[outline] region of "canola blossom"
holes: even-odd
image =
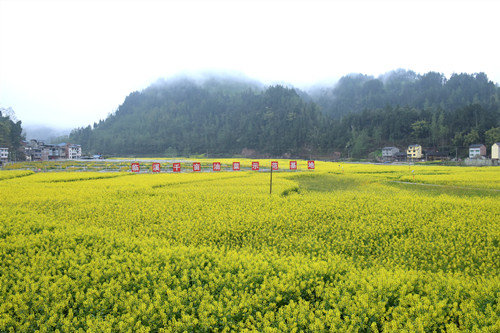
[[[263,332],[363,332],[500,331],[500,213],[498,208],[500,176],[498,168],[466,168],[412,165],[390,166],[316,162],[315,171],[307,170],[307,161],[299,161],[298,172],[288,170],[289,160],[279,160],[279,170],[273,174],[273,193],[269,193],[269,171],[250,171],[252,160],[241,160],[242,171],[231,171],[233,160],[200,160],[203,172],[192,172],[192,161],[180,161],[185,172],[131,173],[130,163],[105,161],[78,165],[82,172],[70,172],[70,163],[60,170],[49,163],[35,169],[61,172],[34,172],[30,170],[0,171],[0,332],[228,332],[232,331]],[[213,162],[221,162],[222,172],[209,172]],[[100,163],[118,172],[95,172]],[[260,160],[261,170],[270,169],[272,160]],[[151,170],[151,162],[141,162],[141,169]]]

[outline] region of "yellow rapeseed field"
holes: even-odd
[[[183,172],[151,173],[151,162],[140,162],[143,173],[132,173],[127,162],[102,162],[105,167],[116,172],[92,172],[97,163],[77,166],[80,172],[70,172],[72,165],[58,168],[60,172],[33,172],[54,169],[52,164],[30,164],[27,170],[0,171],[0,332],[340,332],[500,332],[500,168],[469,168],[415,165],[372,165],[317,162],[315,171],[307,170],[307,161],[299,161],[299,171],[289,171],[289,160],[279,160],[280,172],[273,172],[273,187],[270,195],[270,160],[260,160],[261,172],[249,171],[251,160],[242,161],[243,172],[230,171],[233,160],[202,160],[203,172],[192,172],[192,161],[181,161]],[[221,162],[223,172],[208,172],[215,161]],[[162,169],[171,171],[172,163],[162,161]]]

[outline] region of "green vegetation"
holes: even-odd
[[[15,161],[20,160],[24,160],[25,156],[23,147],[21,146],[21,142],[24,138],[22,131],[21,121],[17,121],[13,120],[9,114],[14,114],[13,110],[11,109],[0,108],[0,148],[9,148],[9,159]]]
[[[448,80],[442,74],[431,72],[421,76],[411,71],[398,70],[377,78],[364,75],[349,75],[342,78],[335,86],[314,88],[306,92],[278,85],[265,88],[254,82],[223,79],[210,79],[201,83],[185,78],[158,82],[140,92],[131,93],[115,113],[93,125],[73,130],[69,141],[81,144],[85,151],[112,155],[159,156],[187,156],[205,154],[210,157],[235,155],[244,152],[258,156],[296,156],[306,158],[312,155],[331,157],[334,152],[340,152],[343,157],[364,158],[378,154],[381,147],[395,145],[403,149],[410,144],[418,143],[423,146],[449,152],[460,157],[466,156],[468,144],[484,142],[490,147],[493,142],[500,141],[500,89],[483,74],[453,74]]]

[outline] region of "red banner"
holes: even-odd
[[[290,170],[297,170],[297,161],[290,161]]]
[[[160,163],[152,163],[152,171],[155,172],[160,172],[161,170],[161,168]]]
[[[308,165],[308,169],[315,169],[315,162],[313,161],[308,161],[307,163]]]
[[[233,162],[233,171],[240,171],[240,162]]]
[[[198,162],[194,162],[193,165],[193,172],[197,172],[201,171],[201,163]]]
[[[272,161],[271,164],[272,170],[276,171],[277,170],[279,169],[278,165],[279,166],[277,161]]]
[[[221,163],[219,162],[214,162],[213,165],[213,171],[220,171],[221,169]]]
[[[259,162],[252,162],[252,170],[254,171],[258,171],[259,169]]]
[[[173,172],[180,172],[181,170],[181,163],[173,163]]]
[[[140,171],[140,167],[139,163],[132,163],[131,166],[131,171],[134,172],[138,172]]]

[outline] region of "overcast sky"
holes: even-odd
[[[283,82],[302,87],[321,81],[331,81],[353,72],[376,76],[398,68],[410,69],[422,74],[433,70],[444,74],[485,72],[492,81],[500,83],[500,55],[499,32],[500,1],[490,0],[405,0],[381,1],[377,0],[325,1],[304,0],[290,1],[266,0],[247,1],[99,0],[0,0],[0,107],[12,107],[18,119],[27,125],[40,124],[63,128],[86,126],[105,118],[118,107],[129,93],[143,89],[160,78],[167,78],[178,73],[203,70],[234,71],[266,83]]]

